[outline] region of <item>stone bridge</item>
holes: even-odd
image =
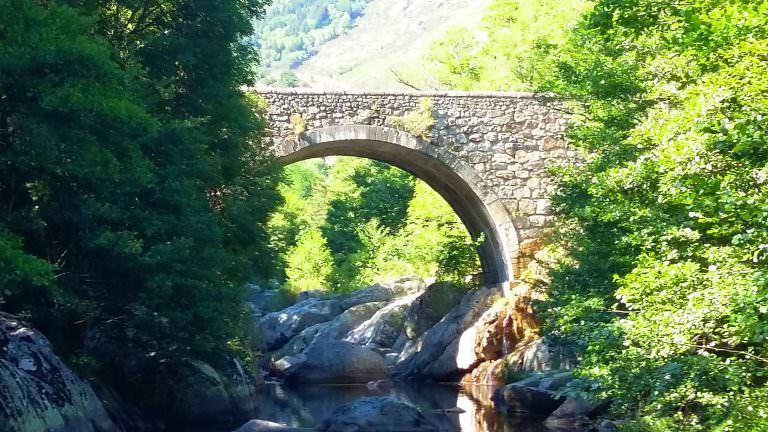
[[[486,241],[479,251],[486,283],[505,283],[515,278],[537,248],[539,237],[552,219],[547,197],[554,189],[546,174],[548,164],[565,162],[576,157],[576,153],[566,147],[564,133],[566,121],[557,104],[539,95],[522,93],[452,92],[321,91],[301,89],[262,89],[256,91],[268,101],[268,142],[277,156],[287,164],[311,158],[330,156],[355,156],[379,160],[398,167],[425,181],[451,205],[473,236],[484,234]],[[397,118],[419,111],[424,99],[431,100],[434,123],[429,134],[419,137],[394,127]]]

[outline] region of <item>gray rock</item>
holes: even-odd
[[[458,305],[454,308],[439,322],[432,327],[417,340],[406,345],[392,373],[396,376],[439,380],[440,379],[452,378],[461,373],[472,369],[478,361],[474,351],[474,337],[466,337],[465,340],[471,340],[471,344],[461,345],[462,336],[465,331],[471,331],[472,327],[483,313],[501,293],[500,288],[481,287],[467,293]]]
[[[88,432],[109,432],[117,430],[100,401],[89,384],[78,378],[55,354],[48,340],[41,334],[13,316],[0,313],[0,344],[3,348],[0,354],[0,415],[3,431],[26,432],[65,432],[69,431]]]
[[[366,288],[359,290],[349,297],[341,301],[342,307],[347,308],[365,303],[389,301],[421,292],[425,289],[425,282],[420,278],[415,275],[406,277],[372,285]]]
[[[393,297],[393,293],[391,288],[386,284],[375,284],[357,291],[348,298],[341,300],[341,304],[344,309],[346,309],[366,303],[377,302],[389,302]]]
[[[302,331],[310,326],[333,319],[344,310],[337,300],[322,300],[314,298],[309,298],[280,311],[271,313],[265,316],[259,321],[263,343],[268,350],[276,350]]]
[[[340,407],[316,429],[321,432],[380,432],[411,431],[416,432],[439,431],[438,427],[416,408],[388,397],[372,397],[358,399]]]
[[[366,348],[344,341],[316,341],[303,355],[303,360],[285,370],[286,379],[293,382],[338,384],[365,383],[370,381],[388,378],[389,372],[385,359],[380,355]]]
[[[496,390],[493,395],[492,399],[497,410],[516,415],[523,415],[531,420],[540,421],[545,419],[561,405],[564,401],[564,397],[557,397],[553,392],[516,384],[510,384]]]
[[[272,356],[275,360],[287,356],[294,356],[301,353],[317,340],[329,341],[341,339],[356,327],[370,318],[386,304],[384,303],[375,302],[373,303],[365,303],[352,307],[336,317],[333,320],[314,325],[304,330],[293,338]]]
[[[387,348],[393,347],[398,337],[403,332],[403,325],[405,318],[405,312],[412,302],[419,294],[419,293],[403,297],[385,306],[376,308],[378,309],[373,316],[349,332],[344,338],[344,340],[360,345]]]
[[[255,419],[246,423],[233,432],[305,432],[309,429],[294,428],[281,424],[263,420]]]
[[[249,291],[248,302],[251,308],[252,314],[257,317],[263,316],[265,314],[277,311],[287,307],[292,303],[290,296],[286,292],[278,290],[265,290],[255,285],[248,285],[247,287]]]
[[[413,341],[442,319],[449,311],[459,304],[464,293],[449,282],[436,282],[427,287],[424,293],[409,306],[405,313],[405,320],[404,324],[406,336]]]

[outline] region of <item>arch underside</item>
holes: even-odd
[[[331,156],[350,156],[366,158],[384,162],[404,170],[424,181],[444,198],[458,215],[473,238],[484,235],[485,241],[478,251],[486,283],[493,284],[508,282],[513,275],[508,251],[516,249],[516,236],[508,214],[500,209],[499,201],[492,197],[490,205],[481,198],[481,194],[488,198],[488,191],[480,191],[479,178],[465,179],[457,171],[467,177],[470,170],[454,160],[454,169],[433,155],[426,153],[428,143],[402,132],[387,128],[370,126],[341,126],[315,130],[285,143],[276,150],[281,163],[288,164],[308,159]]]

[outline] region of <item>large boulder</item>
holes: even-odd
[[[463,373],[472,369],[479,361],[475,349],[475,342],[477,338],[477,330],[474,326],[483,313],[501,296],[501,289],[497,287],[481,287],[467,293],[458,305],[454,308],[442,319],[414,342],[406,345],[393,371],[394,375],[407,378],[418,378],[439,380],[455,378]]]
[[[117,430],[92,388],[73,373],[55,354],[48,340],[41,334],[13,316],[0,313],[0,405],[0,430],[19,432],[63,432],[67,431],[90,432],[104,432]]]
[[[256,408],[258,378],[248,373],[239,361],[222,353],[216,368],[205,362],[184,356],[180,350],[159,341],[168,335],[161,335],[156,340],[145,328],[157,328],[165,332],[162,319],[146,313],[133,320],[121,318],[104,323],[92,329],[86,337],[87,352],[108,369],[114,389],[129,403],[157,418],[161,418],[175,424],[205,423],[213,425],[227,424],[236,419],[251,416]]]
[[[294,382],[307,383],[342,384],[361,383],[387,378],[390,374],[387,365],[382,356],[366,348],[344,341],[318,341],[313,344],[302,354],[294,358],[297,362],[284,371],[287,380]]]
[[[545,419],[560,406],[564,402],[565,398],[557,396],[554,392],[515,383],[499,388],[494,392],[493,399],[496,408],[500,411],[518,416],[524,416],[529,419],[535,421],[540,421]]]
[[[324,300],[317,298],[308,298],[280,311],[267,314],[259,321],[263,343],[268,350],[272,351],[281,347],[292,338],[310,326],[330,320],[344,311],[344,307],[336,300]]]
[[[410,276],[375,284],[357,291],[350,296],[340,301],[343,308],[348,308],[365,303],[376,302],[387,302],[399,298],[423,292],[426,286],[424,280],[416,276]]]
[[[382,302],[373,302],[369,303],[364,303],[350,308],[339,315],[332,320],[314,325],[305,329],[293,338],[281,348],[272,355],[273,359],[280,359],[286,356],[294,356],[301,353],[317,340],[326,341],[341,339],[350,332],[370,318],[386,305]]]
[[[405,313],[405,318],[404,327],[406,336],[413,341],[442,319],[449,311],[459,304],[465,292],[449,282],[436,282],[427,287],[422,295],[413,301]]]
[[[416,408],[389,397],[372,397],[358,399],[342,406],[335,410],[316,430],[323,432],[380,432],[409,431],[418,432],[439,431],[438,427]]]
[[[405,318],[405,311],[410,305],[420,294],[416,293],[398,299],[383,307],[380,307],[371,318],[362,323],[347,334],[344,340],[357,344],[365,346],[371,346],[385,348],[391,348],[395,343],[398,337],[403,332],[403,325]]]

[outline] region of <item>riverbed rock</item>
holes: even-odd
[[[277,360],[286,356],[294,356],[301,353],[317,340],[327,341],[340,339],[344,337],[358,326],[365,322],[386,305],[384,302],[373,302],[369,303],[364,303],[350,308],[339,315],[332,320],[314,325],[305,329],[300,333],[294,337],[280,349],[274,353],[272,357]]]
[[[494,404],[498,410],[518,416],[523,416],[535,421],[540,421],[545,419],[553,412],[564,402],[565,398],[556,396],[554,392],[526,386],[515,383],[500,388],[495,391],[493,397]]]
[[[341,300],[342,307],[346,309],[360,304],[374,302],[387,302],[399,298],[423,292],[426,286],[424,280],[416,276],[409,276],[375,284],[357,291],[350,296]]]
[[[439,321],[452,309],[461,301],[464,292],[453,284],[449,282],[437,282],[426,287],[424,293],[411,304],[406,311],[404,325],[405,333],[409,339],[414,340],[420,336]]]
[[[0,407],[0,417],[3,431],[26,432],[65,432],[69,431],[88,432],[111,432],[117,429],[91,387],[75,375],[55,354],[50,343],[43,335],[13,316],[0,312]]]
[[[258,419],[254,419],[249,421],[233,432],[306,432],[306,429],[295,428],[277,423]]]
[[[467,293],[458,305],[451,310],[445,317],[426,332],[416,341],[405,347],[393,372],[397,377],[431,379],[437,380],[453,378],[473,368],[478,362],[475,350],[476,330],[473,326],[494,301],[501,297],[501,287],[481,287]]]
[[[304,360],[286,370],[286,379],[292,382],[307,383],[340,384],[361,383],[388,378],[389,372],[385,359],[380,355],[369,349],[344,341],[318,341],[313,344],[302,355]]]
[[[358,399],[350,403],[343,405],[337,409],[316,429],[321,432],[366,432],[409,431],[418,432],[439,431],[438,427],[416,408],[389,397],[371,397]]]
[[[343,339],[359,345],[384,348],[392,348],[401,332],[402,334],[405,317],[405,311],[416,298],[422,294],[416,293],[398,299],[382,307],[379,307],[375,314],[352,330]]]
[[[281,347],[292,338],[305,329],[313,325],[331,320],[345,310],[337,300],[324,300],[316,298],[308,298],[282,310],[265,315],[259,322],[261,329],[262,340],[266,348],[271,351]]]

